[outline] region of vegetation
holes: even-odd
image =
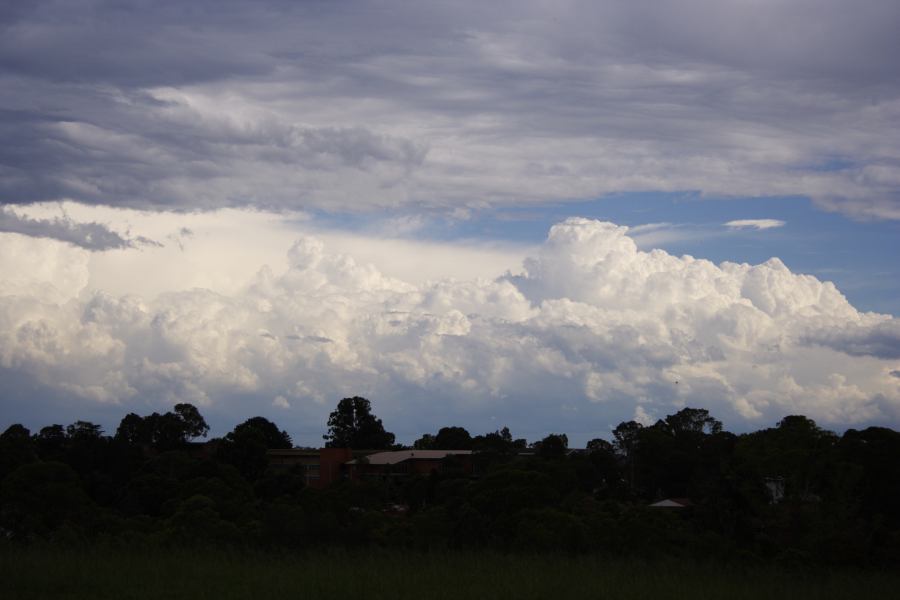
[[[596,557],[516,555],[492,553],[339,552],[296,554],[239,553],[208,550],[143,551],[96,548],[78,551],[51,548],[33,548],[18,553],[0,552],[0,572],[6,597],[22,600],[69,600],[212,599],[261,598],[402,600],[407,599],[460,600],[490,598],[543,599],[551,598],[628,600],[658,598],[693,600],[728,598],[742,600],[885,598],[895,595],[900,579],[895,573],[874,573],[855,570],[809,571],[757,565],[713,565],[691,561],[611,561]]]
[[[774,427],[743,435],[728,433],[706,410],[686,408],[648,427],[629,421],[614,428],[612,440],[594,439],[582,451],[570,451],[565,434],[554,434],[528,445],[505,429],[474,436],[461,427],[446,427],[417,441],[416,448],[443,448],[462,443],[473,450],[474,475],[456,458],[447,458],[440,471],[362,481],[341,481],[324,490],[306,487],[303,471],[269,465],[266,450],[291,447],[290,436],[262,416],[249,419],[222,438],[205,444],[191,441],[209,430],[196,408],[183,404],[163,415],[127,415],[111,438],[90,422],[47,426],[34,435],[20,425],[11,425],[0,437],[0,546],[32,548],[37,562],[45,549],[97,545],[154,548],[170,551],[200,544],[266,552],[362,551],[439,553],[484,551],[591,557],[598,561],[715,561],[772,567],[842,566],[896,568],[900,559],[900,433],[877,427],[835,435],[802,416],[787,416]],[[329,420],[329,443],[386,448],[394,442],[364,398],[343,399]],[[647,506],[660,498],[690,498],[689,508],[669,510]]]
[[[371,411],[371,404],[369,400],[358,396],[342,399],[335,410],[330,415],[328,421],[328,434],[322,437],[327,441],[326,446],[331,447],[362,449],[388,449],[394,445],[395,437],[393,433],[386,432],[380,419],[374,416]]]

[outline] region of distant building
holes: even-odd
[[[656,508],[668,508],[681,509],[691,507],[693,504],[688,498],[667,498],[648,505],[649,507]]]
[[[355,459],[346,463],[347,471],[349,479],[356,480],[379,478],[383,479],[406,476],[415,474],[426,475],[432,472],[439,472],[448,467],[454,467],[468,474],[473,474],[472,450],[403,450],[397,451],[379,452]]]
[[[448,468],[458,469],[468,474],[475,473],[471,450],[409,450],[395,451],[353,450],[346,448],[296,449],[268,450],[269,464],[275,468],[301,467],[307,486],[315,488],[324,488],[340,480],[389,479],[418,474],[426,475],[432,472],[439,472]]]
[[[302,469],[306,485],[315,488],[324,488],[343,478],[344,474],[343,465],[354,458],[354,452],[349,448],[296,449],[272,449],[267,452],[270,464],[276,468],[289,468],[298,466]]]

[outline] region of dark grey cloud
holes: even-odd
[[[134,237],[126,237],[97,222],[77,223],[68,218],[36,219],[21,216],[6,208],[0,207],[0,232],[8,232],[63,241],[91,251],[99,251],[124,248],[131,248],[143,245],[161,245],[154,241],[142,236]]]
[[[650,3],[524,2],[477,3],[249,2],[109,2],[72,0],[5,3],[0,15],[0,119],[0,202],[9,204],[68,198],[92,204],[183,210],[245,205],[281,208],[364,209],[405,204],[451,207],[586,198],[628,190],[699,190],[709,195],[808,195],[823,207],[859,217],[900,218],[900,144],[892,134],[900,117],[899,4],[891,0],[767,2],[659,1]]]
[[[807,343],[825,346],[853,356],[870,356],[882,359],[900,359],[900,322],[896,319],[889,319],[868,327],[855,325],[821,330],[813,335],[808,335],[803,339]]]

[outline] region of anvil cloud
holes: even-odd
[[[640,251],[622,226],[574,217],[554,226],[544,242],[517,273],[493,278],[412,283],[384,275],[374,266],[331,251],[318,238],[303,236],[290,247],[283,271],[265,267],[232,294],[194,288],[148,298],[89,291],[90,252],[69,245],[11,234],[1,236],[4,278],[0,299],[0,367],[26,376],[31,388],[48,389],[82,405],[108,405],[119,412],[187,400],[213,411],[268,411],[299,431],[314,430],[339,397],[360,393],[371,397],[394,428],[409,435],[426,431],[444,418],[487,426],[495,416],[528,432],[570,428],[577,436],[606,434],[611,421],[664,416],[685,405],[704,406],[736,429],[766,425],[786,414],[801,412],[826,423],[900,422],[900,382],[895,375],[900,355],[900,330],[891,316],[857,312],[831,283],[790,272],[777,258],[758,265],[711,262],[656,250]],[[12,397],[22,378],[5,381],[0,392]]]

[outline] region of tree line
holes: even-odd
[[[165,414],[126,415],[111,436],[89,421],[47,426],[34,433],[17,423],[0,434],[0,545],[101,543],[156,546],[208,544],[295,550],[337,545],[409,548],[417,550],[482,548],[649,557],[675,555],[808,564],[900,565],[900,433],[887,428],[850,429],[840,436],[799,415],[787,416],[772,427],[739,435],[727,431],[705,409],[685,408],[648,426],[631,421],[616,426],[610,440],[592,439],[585,449],[570,450],[565,434],[553,434],[531,443],[514,437],[507,428],[474,436],[460,426],[447,426],[416,439],[414,449],[472,449],[475,476],[451,456],[433,473],[362,481],[341,481],[324,490],[307,487],[302,469],[270,466],[266,451],[293,447],[291,436],[264,417],[252,417],[212,443],[198,443],[210,430],[201,413],[191,404],[178,404]],[[341,399],[327,421],[326,446],[374,450],[400,448],[363,397]],[[659,509],[649,505],[663,498],[686,499],[684,509]]]

